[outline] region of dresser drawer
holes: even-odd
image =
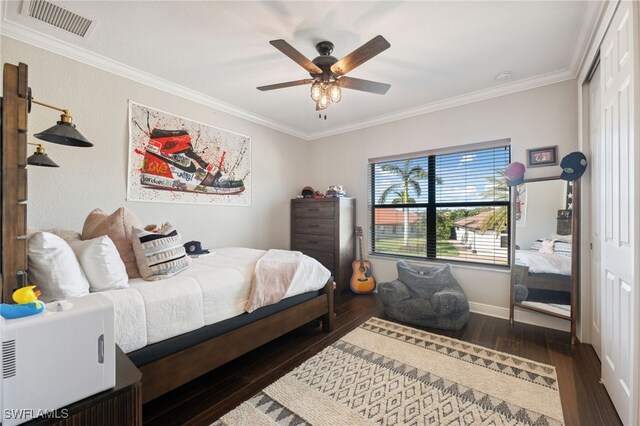
[[[557,226],[556,233],[560,235],[571,235],[572,233],[572,219],[570,218],[559,218],[561,217],[557,218]]]
[[[298,234],[331,235],[334,235],[334,219],[319,219],[306,218],[295,220],[294,227],[294,232]]]
[[[294,218],[334,218],[335,212],[335,207],[333,203],[320,201],[314,201],[316,202],[301,203],[294,206],[293,213]]]
[[[334,257],[333,253],[327,252],[322,252],[310,250],[305,250],[303,253],[306,255],[315,259],[332,272],[333,276],[335,272],[334,266],[335,268]]]
[[[299,250],[305,252],[308,250],[315,251],[327,251],[332,252],[334,248],[334,236],[318,235],[308,235],[302,234],[300,235],[296,235],[294,239],[294,245],[293,250]]]

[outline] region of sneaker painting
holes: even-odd
[[[191,138],[186,130],[168,130],[155,128],[151,133],[149,141],[145,148],[143,162],[140,171],[140,182],[143,186],[158,189],[217,195],[232,195],[239,194],[245,191],[245,186],[243,180],[233,179],[223,172],[225,152],[223,151],[218,164],[212,164],[204,160],[193,148]]]
[[[127,201],[238,206],[250,206],[252,196],[251,151],[251,137],[157,109],[129,100],[129,138],[127,180]]]

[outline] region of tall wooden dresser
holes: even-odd
[[[317,260],[330,270],[336,282],[336,295],[339,295],[348,288],[351,274],[351,264],[355,257],[355,239],[354,235],[355,217],[355,198],[334,198],[314,199],[308,198],[306,199],[292,199],[291,204],[291,250],[300,251]]]

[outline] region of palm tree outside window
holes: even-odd
[[[510,159],[509,145],[453,153],[424,155],[389,161],[371,162],[369,166],[369,190],[370,221],[369,244],[371,253],[383,255],[501,265],[509,265],[508,235],[509,191],[502,174]]]

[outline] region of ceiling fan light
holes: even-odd
[[[337,103],[341,100],[341,89],[337,81],[333,83],[332,83],[329,88],[329,95],[332,102]]]
[[[316,102],[318,102],[323,92],[323,89],[321,81],[317,81],[312,84],[311,89],[311,98]]]
[[[329,96],[326,92],[323,92],[319,99],[318,103],[321,109],[326,109],[330,103],[331,101],[330,97]]]

